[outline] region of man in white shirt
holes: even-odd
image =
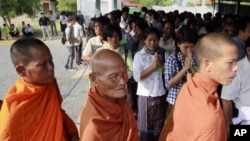
[[[79,40],[74,37],[75,36],[74,32],[75,32],[73,24],[74,25],[76,21],[76,20],[74,16],[69,16],[68,21],[68,25],[65,30],[66,37],[66,41],[65,44],[67,48],[69,53],[67,61],[64,67],[66,70],[73,71],[77,69],[74,66],[73,68],[73,63],[75,56],[75,44],[79,43]]]
[[[250,100],[249,102],[250,96],[250,74],[249,76],[250,68],[250,37],[246,42],[246,51],[247,55],[244,58],[237,62],[237,64],[239,69],[236,76],[233,80],[231,84],[227,86],[223,86],[221,95],[222,101],[222,105],[227,124],[227,129],[229,134],[230,129],[229,128],[231,124],[249,124],[250,122]],[[237,110],[233,110],[233,102]],[[233,119],[233,115],[238,117],[234,118]],[[234,112],[238,110],[238,114]]]
[[[61,30],[62,32],[66,29],[67,25],[68,18],[67,17],[64,12],[62,12],[59,17],[60,22],[61,26]]]
[[[56,21],[56,14],[52,12],[54,11],[50,10],[49,13],[50,26],[52,34],[53,36],[55,32],[56,35],[58,35],[58,34],[55,21]]]
[[[76,21],[74,25],[73,24],[74,30],[74,37],[78,40],[80,41],[76,43],[74,43],[74,45],[76,49],[76,64],[79,65],[81,64],[81,57],[82,47],[82,43],[83,31],[82,26],[79,24],[78,19],[79,21],[78,17],[76,17]]]

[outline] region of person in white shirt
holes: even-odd
[[[164,49],[160,48],[158,44],[159,44],[160,34],[156,28],[147,28],[144,32],[144,40],[145,46],[141,50],[136,53],[134,57],[133,68],[133,75],[134,79],[138,84],[137,92],[138,98],[138,112],[137,123],[140,134],[140,141],[144,141],[148,140],[157,141],[164,123],[165,119],[166,101],[165,102],[166,96],[166,92],[164,86],[163,79],[164,57],[165,53]]]
[[[67,25],[68,18],[67,17],[65,14],[65,12],[62,12],[59,17],[61,28],[62,33],[65,29],[66,29]]]
[[[168,56],[172,53],[174,52],[175,48],[175,40],[173,39],[174,27],[174,23],[170,21],[164,21],[163,26],[163,35],[160,39],[159,44],[159,46],[166,50],[166,51],[168,55]]]
[[[58,34],[55,21],[56,21],[56,14],[52,12],[54,11],[50,10],[49,13],[50,26],[52,34],[53,36],[55,32],[56,35],[58,35]]]
[[[29,37],[33,36],[34,32],[33,29],[34,28],[29,25],[31,24],[27,24],[27,28],[26,26],[24,33],[25,31],[25,36],[28,37]]]
[[[79,43],[79,40],[73,36],[75,35],[74,33],[74,29],[73,25],[75,24],[76,20],[74,16],[69,16],[68,21],[68,25],[65,30],[66,37],[66,41],[65,44],[69,52],[68,58],[66,63],[64,67],[67,70],[72,71],[77,69],[73,67],[73,62],[75,58],[75,44]]]
[[[250,124],[250,100],[249,102],[250,96],[250,74],[249,76],[250,68],[250,38],[248,38],[246,42],[246,53],[247,55],[242,59],[237,62],[238,68],[239,68],[236,75],[231,84],[222,87],[221,100],[222,98],[222,105],[225,117],[227,124],[227,129],[229,134],[231,124]],[[233,103],[236,109],[233,110]],[[229,64],[232,62],[228,62]]]
[[[78,17],[76,17],[76,23],[73,25],[74,29],[74,37],[78,40],[80,41],[76,43],[74,43],[74,44],[76,51],[76,64],[79,65],[81,64],[81,59],[82,45],[83,31],[82,27],[78,22],[79,18],[78,20]]]
[[[119,24],[121,28],[121,29],[126,30],[127,26],[128,26],[129,16],[129,8],[127,7],[123,7],[121,13],[122,11],[122,14],[121,19]]]
[[[90,38],[85,47],[82,54],[82,60],[89,63],[90,60],[92,55],[96,52],[97,49],[103,46],[105,42],[102,38],[102,36],[103,32],[106,27],[110,22],[109,18],[105,16],[102,16],[95,19],[95,21],[94,29],[96,36],[91,38]]]

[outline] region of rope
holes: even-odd
[[[85,73],[88,67],[88,64],[85,68],[85,69],[78,80],[76,82],[68,92],[67,94],[63,96],[63,100],[64,100],[70,95],[73,90],[77,85],[80,81]]]

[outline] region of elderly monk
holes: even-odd
[[[61,107],[62,99],[54,75],[54,66],[49,48],[40,40],[33,38],[22,38],[13,43],[10,49],[11,58],[15,68],[20,77],[8,92],[3,102],[0,114],[0,140],[3,141],[75,141],[79,140],[77,128],[74,123]]]
[[[90,64],[93,71],[88,75],[93,85],[89,90],[87,102],[84,108],[81,116],[80,133],[80,140],[83,141],[139,141],[138,131],[134,117],[130,108],[125,98],[126,94],[127,94],[126,85],[128,78],[127,71],[125,63],[118,53],[107,49],[103,49],[95,53],[91,60]]]
[[[219,84],[226,85],[230,84],[235,76],[238,69],[236,63],[238,56],[237,48],[233,40],[229,37],[215,33],[213,33],[205,36],[197,43],[196,48],[196,54],[199,68],[197,73],[193,76],[189,75],[187,77],[187,82],[182,87],[175,103],[174,108],[166,122],[163,129],[161,134],[160,141],[226,141],[226,125],[223,113],[217,92],[217,87]]]

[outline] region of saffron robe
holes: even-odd
[[[173,109],[164,126],[160,137],[160,141],[196,141],[194,140],[201,141],[226,141],[226,125],[224,115],[222,110],[217,92],[217,88],[218,84],[212,80],[209,79],[203,76],[199,73],[196,73],[193,78],[190,74],[187,77],[187,82],[182,87],[178,95]]]
[[[0,112],[0,140],[3,141],[60,141],[68,141],[67,137],[68,133],[78,133],[77,129],[74,123],[65,112],[61,107],[62,99],[56,81],[42,86],[33,85],[26,82],[21,78],[16,81],[16,83],[8,92],[3,102],[2,108]]]
[[[139,135],[135,120],[132,111],[127,102],[125,98],[117,99],[117,103],[111,102],[105,99],[99,95],[93,86],[89,91],[87,101],[82,113],[81,117],[80,134],[80,140],[83,141],[139,141]]]

